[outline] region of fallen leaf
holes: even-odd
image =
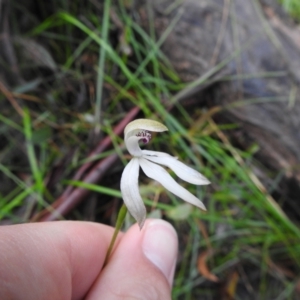
[[[232,273],[228,279],[228,281],[226,285],[226,290],[225,290],[227,297],[227,299],[234,299],[235,297],[237,284],[239,279],[239,275],[236,271]]]
[[[18,44],[20,46],[23,56],[29,61],[37,66],[45,67],[50,69],[54,71],[57,69],[57,66],[49,51],[41,44],[38,42],[32,39],[20,37],[14,37],[14,42]]]
[[[275,262],[270,259],[269,258],[267,262],[269,266],[273,271],[274,271],[278,273],[282,278],[287,277],[293,279],[296,277],[296,274],[287,267],[279,263]]]
[[[213,250],[206,250],[199,255],[197,266],[199,273],[204,277],[209,280],[213,282],[219,282],[219,278],[210,271],[207,265],[207,259],[208,259],[214,254]]]

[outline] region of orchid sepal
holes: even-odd
[[[146,208],[140,195],[138,185],[139,167],[141,167],[146,175],[162,184],[166,189],[185,201],[196,206],[205,211],[206,209],[203,203],[195,196],[176,182],[172,177],[161,165],[168,167],[180,178],[187,182],[198,185],[206,185],[210,183],[202,174],[180,162],[177,157],[172,156],[167,153],[141,149],[139,143],[141,142],[148,143],[152,137],[150,132],[163,132],[169,130],[166,126],[156,121],[147,119],[138,119],[131,122],[126,126],[124,132],[125,138],[125,144],[129,153],[133,156],[132,160],[128,163],[123,172],[121,180],[121,190],[124,202],[127,207],[129,212],[136,220],[141,228],[142,228],[146,218]]]
[[[126,166],[122,174],[121,181],[121,193],[125,204],[128,210],[138,223],[141,229],[142,228],[146,218],[146,209],[142,199],[139,192],[138,182],[139,170],[139,163],[138,158],[132,158],[130,162]]]

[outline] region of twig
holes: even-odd
[[[212,57],[210,61],[210,66],[216,65],[215,64],[218,58],[221,47],[222,39],[223,41],[226,32],[226,28],[229,14],[230,2],[232,0],[224,0],[224,5],[222,17],[220,32],[218,36],[216,44]]]
[[[0,19],[2,22],[3,29],[3,33],[1,34],[1,38],[3,46],[2,47],[5,57],[9,63],[10,66],[12,71],[15,76],[14,79],[15,79],[17,83],[23,83],[23,79],[21,78],[20,71],[18,65],[18,63],[10,34],[10,26],[9,22],[10,10],[10,2],[6,0],[6,4],[2,4],[2,6],[0,2],[0,13],[3,8],[3,10],[2,14],[3,14],[2,20],[0,17]]]
[[[50,206],[46,209],[36,214],[31,220],[31,222],[42,221],[52,221],[60,218],[66,214],[77,205],[89,194],[89,190],[81,188],[75,188],[71,186],[68,186],[63,194]],[[87,183],[96,183],[100,181],[106,173],[111,167],[118,159],[118,154],[113,154],[95,164],[95,162],[89,162],[80,167],[73,178],[73,180],[81,180]],[[136,116],[139,111],[139,107],[136,107],[131,110],[121,122],[114,128],[114,133],[118,135],[122,132],[127,124]],[[112,143],[111,138],[108,136],[101,141],[96,148],[92,151],[88,157],[91,158],[96,155],[100,153],[109,147]],[[91,169],[85,177],[84,174],[90,169]]]
[[[75,188],[69,196],[65,197],[60,197],[48,208],[42,211],[36,215],[31,219],[31,222],[42,221],[53,221],[57,219],[60,219],[69,212],[76,206],[85,198],[87,197],[90,191],[86,189],[82,188]],[[96,183],[103,178],[106,173],[111,167],[119,158],[117,154],[113,154],[98,163],[83,180],[84,182],[89,183]]]
[[[0,80],[0,90],[9,101],[11,104],[15,109],[21,117],[23,117],[24,113],[22,109],[16,100],[13,96],[12,94]]]
[[[134,107],[118,125],[116,125],[113,131],[115,135],[120,135],[123,131],[126,125],[137,115],[140,110],[139,107]],[[99,142],[99,143],[96,147],[88,156],[89,159],[92,160],[92,158],[98,155],[104,151],[109,147],[113,144],[112,143],[111,138],[108,136]],[[89,161],[82,165],[76,173],[72,180],[80,180],[88,170],[92,167],[95,162],[91,161]],[[65,197],[69,195],[75,187],[69,185],[63,193],[61,197]]]

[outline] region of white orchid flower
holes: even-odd
[[[146,219],[146,209],[139,192],[138,182],[139,170],[140,166],[144,172],[148,177],[157,181],[168,190],[185,201],[194,205],[205,211],[206,209],[203,203],[196,197],[187,190],[178,184],[165,169],[160,166],[161,165],[168,167],[180,178],[190,183],[197,185],[206,185],[210,183],[202,174],[180,162],[177,158],[162,152],[143,150],[139,147],[139,142],[148,143],[151,138],[151,132],[159,132],[168,131],[167,127],[157,121],[146,119],[138,119],[131,122],[126,126],[124,131],[125,139],[125,143],[128,151],[133,157],[124,170],[121,179],[121,191],[124,202],[130,213],[136,219],[141,229]]]

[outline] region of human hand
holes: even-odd
[[[167,222],[160,220],[147,220],[142,230],[135,224],[125,233],[120,233],[114,250],[107,264],[103,269],[105,257],[113,232],[113,228],[102,224],[85,222],[63,221],[44,223],[35,223],[0,227],[0,299],[44,299],[102,299],[106,300],[123,299],[171,299],[171,289],[176,261],[178,244],[176,232]]]

